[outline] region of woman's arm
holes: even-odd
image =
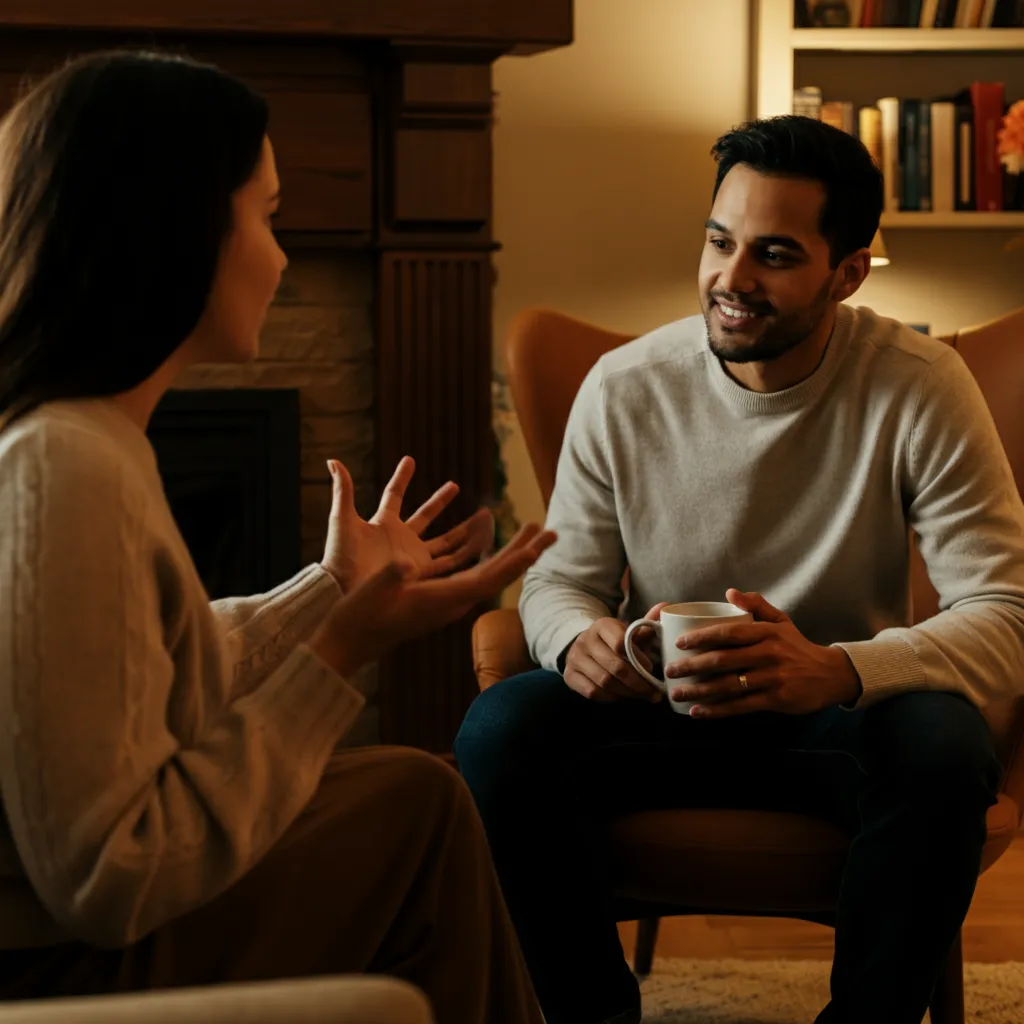
[[[243,698],[225,703],[230,665],[208,604],[187,594],[169,561],[150,550],[147,493],[114,449],[68,427],[7,438],[0,450],[0,788],[17,851],[30,880],[48,910],[71,934],[98,946],[122,947],[222,892],[262,857],[308,803],[334,746],[361,708],[361,697],[306,647],[300,644]],[[170,621],[186,621],[199,641],[167,641]]]
[[[341,596],[341,591],[334,577],[316,562],[307,567],[291,579],[264,594],[211,601],[210,606],[224,634],[232,666],[230,697],[234,699],[247,693],[271,672],[278,668],[299,643],[307,642]]]

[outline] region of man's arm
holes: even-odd
[[[586,376],[572,408],[567,425],[546,525],[557,532],[559,539],[525,576],[519,609],[532,658],[547,669],[562,671],[565,652],[574,639],[598,619],[614,614],[622,598],[621,581],[626,562],[616,506],[613,473],[606,442],[601,363]]]
[[[957,353],[951,352],[932,364],[924,381],[905,456],[909,495],[909,520],[940,602],[941,613],[913,627],[884,630],[871,640],[838,645],[847,652],[861,680],[864,692],[857,707],[909,690],[931,689],[960,692],[977,705],[1024,692],[1024,508],[990,413],[976,381]]]

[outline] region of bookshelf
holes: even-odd
[[[790,33],[790,46],[794,51],[923,53],[928,52],[952,53],[961,52],[986,53],[1013,51],[1024,51],[1024,29],[892,29],[878,28],[856,29],[828,28],[791,28]]]
[[[898,81],[911,78],[922,92],[954,91],[972,79],[1007,80],[1010,100],[1024,95],[1024,29],[997,28],[981,29],[794,28],[794,0],[755,0],[752,48],[752,78],[753,108],[759,117],[791,113],[794,86],[815,84],[837,94],[835,98],[855,98],[858,103],[872,103],[883,95],[915,95]],[[886,212],[881,227],[886,230],[913,229],[1024,230],[1024,211],[991,213],[960,211],[952,213]],[[797,81],[799,66],[809,69],[813,81]],[[1011,77],[1020,77],[1019,87],[1010,81]]]
[[[1024,231],[1024,211],[1010,211],[994,213],[965,211],[947,212],[921,212],[901,211],[883,213],[881,223],[883,229],[915,228],[934,229],[1000,229]]]

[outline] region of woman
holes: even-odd
[[[405,977],[427,991],[440,1023],[540,1021],[471,800],[458,777],[426,753],[378,748],[333,752],[362,704],[346,677],[396,644],[456,619],[512,582],[554,538],[531,524],[490,561],[441,577],[480,553],[489,531],[485,512],[429,544],[419,537],[456,491],[447,485],[403,524],[399,507],[413,464],[403,459],[373,521],[359,520],[345,468],[333,463],[334,499],[325,561],[262,597],[210,604],[166,504],[145,425],[173,378],[192,363],[249,360],[286,262],[270,228],[280,192],[263,100],[215,68],[169,56],[96,54],[69,63],[20,100],[0,126],[0,734],[0,780],[5,818],[0,829],[0,997],[17,998],[342,972],[381,972]]]

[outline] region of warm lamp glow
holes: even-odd
[[[870,248],[871,262],[871,267],[881,267],[890,265],[890,261],[884,239],[880,230],[878,230],[872,241]]]

